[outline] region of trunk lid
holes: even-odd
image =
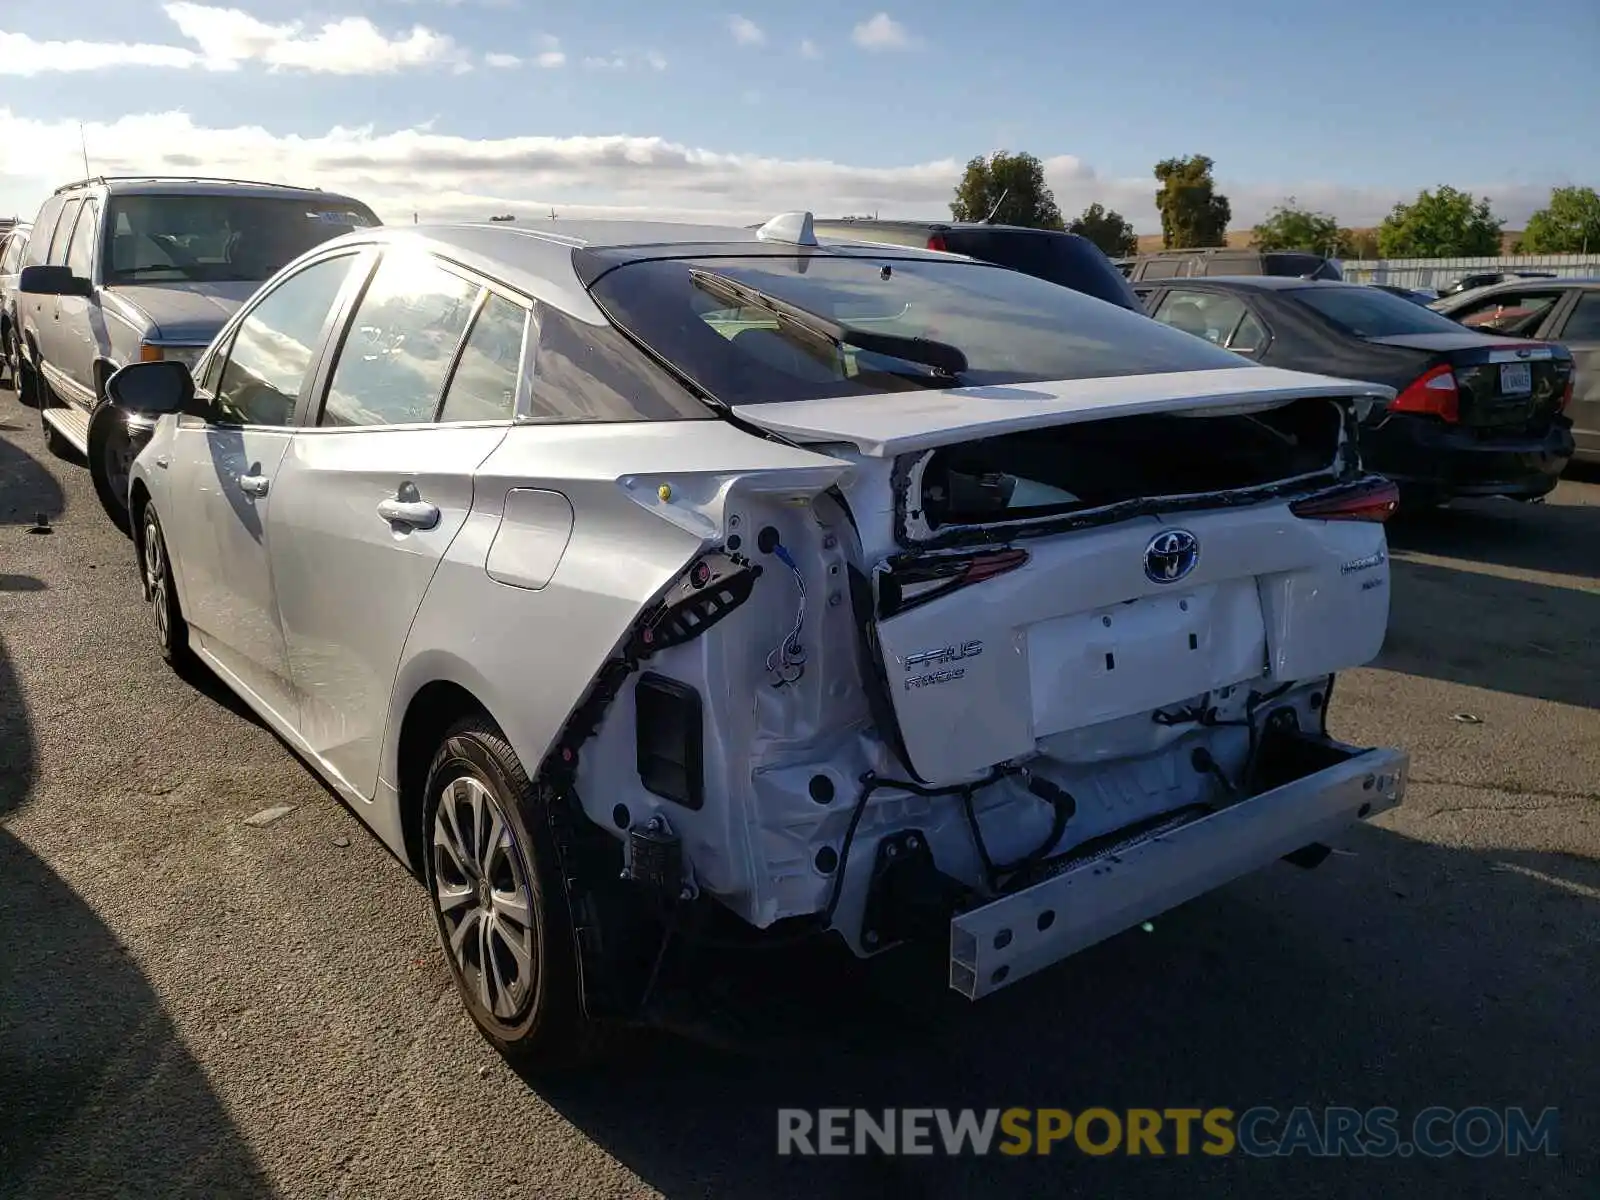
[[[863,551],[856,601],[882,702],[909,768],[926,783],[950,783],[1040,750],[1067,753],[1077,730],[1198,700],[1209,691],[1243,685],[1261,690],[1365,663],[1380,649],[1387,623],[1387,564],[1381,523],[1297,518],[1289,501],[1347,479],[1358,470],[1346,456],[1353,427],[1342,409],[1361,398],[1389,399],[1391,388],[1247,365],[1179,374],[927,391],[742,407],[737,416],[791,439],[824,446],[859,465],[841,487],[858,524]]]
[[[849,444],[868,457],[887,458],[982,437],[992,437],[1073,423],[1173,412],[1202,414],[1267,409],[1301,397],[1341,397],[1387,401],[1395,391],[1381,385],[1246,364],[1239,367],[1119,377],[900,392],[735,406],[735,417],[788,439],[809,444]]]
[[[1377,344],[1431,353],[1430,367],[1449,365],[1458,390],[1458,420],[1461,425],[1488,431],[1516,432],[1543,429],[1560,410],[1562,398],[1572,367],[1569,353],[1562,347],[1549,343],[1464,332],[1383,337],[1368,339]]]

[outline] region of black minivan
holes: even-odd
[[[903,245],[959,254],[1004,266],[1092,296],[1142,314],[1144,309],[1130,284],[1105,253],[1086,237],[1060,231],[973,222],[941,222],[845,218],[814,221],[814,232],[821,237]]]

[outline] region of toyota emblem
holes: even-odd
[[[1188,576],[1197,564],[1199,556],[1199,542],[1192,533],[1181,529],[1169,529],[1155,535],[1147,545],[1144,556],[1144,571],[1149,580],[1162,584],[1175,582]]]

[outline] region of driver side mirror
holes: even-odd
[[[130,363],[115,371],[106,382],[106,390],[111,403],[126,412],[155,417],[171,413],[206,416],[209,406],[199,400],[193,378],[186,363],[170,359]]]
[[[23,268],[18,278],[17,291],[22,294],[74,297],[89,297],[94,293],[90,279],[74,275],[69,267],[62,265],[36,265]]]

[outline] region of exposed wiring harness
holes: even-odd
[[[806,655],[800,640],[804,621],[806,593],[804,577],[792,556],[782,544],[777,543],[772,552],[790,569],[798,590],[798,599],[793,627],[789,634],[767,657],[765,666],[768,672],[775,676],[773,687],[782,687],[797,682],[804,674]]]

